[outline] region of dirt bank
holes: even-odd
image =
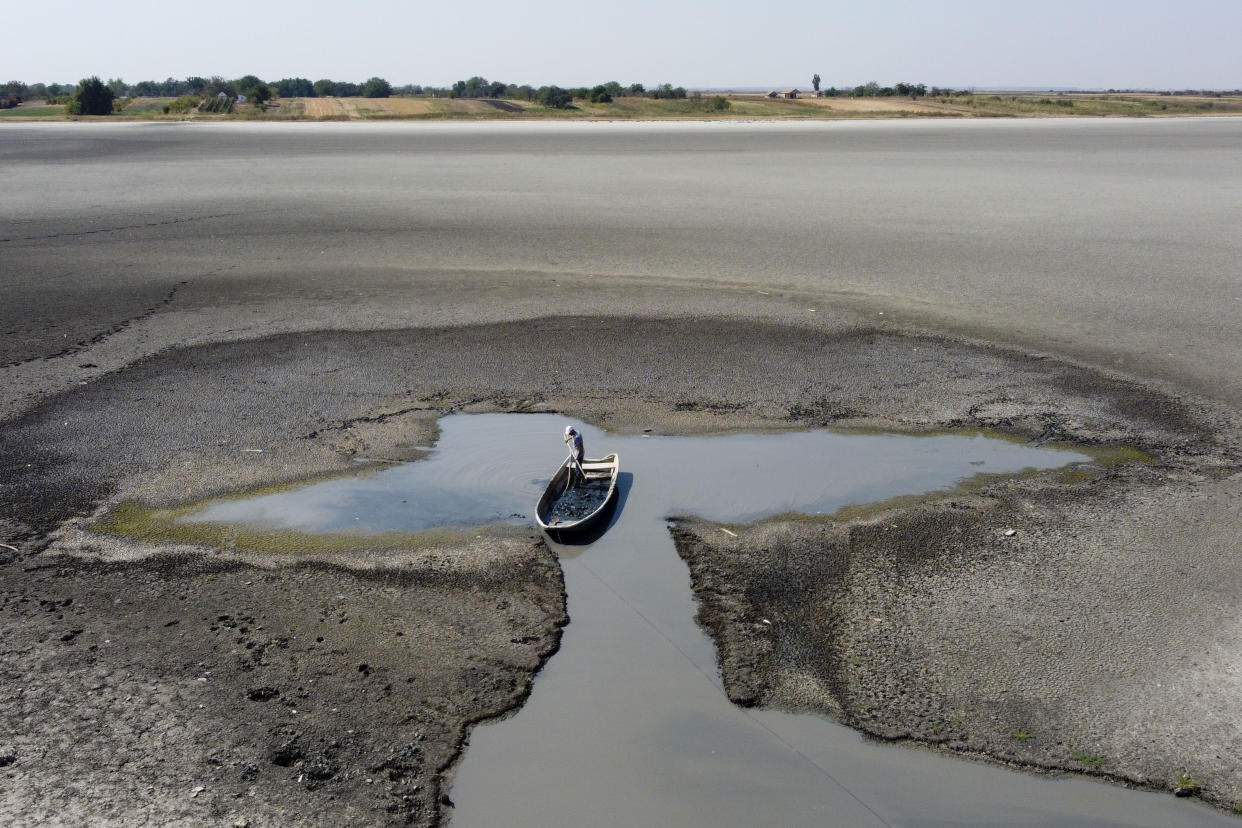
[[[454,760],[469,724],[510,708],[526,696],[534,670],[556,645],[564,618],[559,570],[552,559],[527,545],[520,560],[497,565],[489,577],[466,579],[412,564],[364,573],[328,566],[286,566],[270,569],[207,560],[204,556],[168,555],[128,564],[78,562],[42,555],[4,566],[0,608],[5,630],[3,672],[5,722],[4,815],[6,824],[431,824],[437,820],[442,771]]]
[[[1242,561],[1242,464],[1235,423],[1201,415],[1192,404],[1155,396],[1135,385],[1069,373],[1046,387],[1026,386],[1027,402],[1058,411],[1041,435],[1091,445],[1108,435],[1153,452],[1155,462],[1122,462],[1093,477],[1055,473],[1009,480],[928,502],[839,514],[836,520],[775,520],[730,529],[688,518],[672,529],[679,552],[690,568],[702,625],[715,641],[728,695],[735,703],[825,714],[880,739],[913,742],[1039,770],[1085,772],[1128,784],[1200,796],[1222,808],[1237,809],[1242,798],[1242,766],[1231,746],[1242,734],[1233,712],[1242,698],[1235,657],[1242,640],[1234,615]],[[1001,427],[1039,438],[1040,417],[1014,410],[1012,397],[974,406],[966,422]]]
[[[434,438],[434,418],[451,410],[566,411],[612,430],[679,432],[828,424],[919,429],[988,425],[1028,436],[1138,444],[1159,456],[1155,466],[1123,466],[1067,487],[1030,479],[854,527],[764,524],[726,546],[709,527],[684,525],[678,543],[691,562],[709,628],[723,648],[726,681],[741,700],[826,710],[882,735],[905,735],[916,709],[967,750],[988,750],[988,734],[1022,726],[1036,735],[1013,746],[1030,752],[1054,741],[1103,754],[1102,769],[1125,776],[1132,754],[1151,778],[1182,761],[1213,796],[1238,777],[1229,751],[1210,752],[1208,736],[1232,736],[1226,712],[1240,701],[1223,658],[1237,649],[1228,603],[1237,573],[1237,424],[1222,412],[1053,361],[942,340],[849,330],[835,332],[744,321],[561,318],[520,323],[396,331],[295,334],[163,352],[44,402],[0,428],[0,528],[18,550],[3,563],[3,669],[10,702],[2,708],[6,820],[27,820],[282,823],[436,822],[440,772],[460,748],[470,722],[517,705],[541,659],[555,648],[564,605],[556,564],[534,537],[486,537],[449,549],[359,550],[328,567],[295,550],[265,558],[241,549],[182,549],[93,537],[89,520],[124,501],[163,506],[242,488],[361,468],[356,458],[406,459]],[[1107,698],[1134,738],[1123,744],[1080,729],[1104,704],[1078,694],[1106,678],[1123,688]],[[862,691],[850,696],[840,686],[840,658],[861,658]],[[791,637],[782,648],[752,622],[758,615]],[[902,692],[924,696],[920,707],[886,702]],[[1194,573],[1171,550],[1196,550]],[[873,717],[850,717],[867,692]],[[871,602],[891,633],[872,632]],[[1156,696],[1139,692],[1152,681],[1176,689]],[[715,579],[727,572],[739,587],[729,592]],[[1153,719],[1152,704],[1173,708]]]

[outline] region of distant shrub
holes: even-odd
[[[572,104],[572,94],[568,91],[556,86],[542,87],[538,93],[538,102],[543,105],[555,108],[569,108]]]
[[[182,114],[187,113],[199,105],[203,98],[201,95],[184,95],[177,98],[168,104],[164,108],[165,113]]]
[[[233,98],[215,96],[203,100],[199,105],[197,110],[201,113],[205,113],[226,114],[231,112],[235,101]]]
[[[690,110],[699,111],[723,111],[731,108],[731,103],[725,96],[717,95],[706,98],[699,92],[690,94],[688,102]]]
[[[684,99],[688,96],[684,87],[672,87],[670,83],[665,83],[648,92],[653,99]]]

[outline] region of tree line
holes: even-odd
[[[620,97],[640,96],[658,99],[686,99],[688,95],[686,88],[665,83],[649,89],[639,82],[625,86],[615,81],[588,87],[535,86],[492,81],[477,75],[443,88],[413,84],[395,86],[378,76],[357,82],[291,77],[266,82],[253,74],[234,79],[192,76],[183,79],[145,80],[130,84],[117,77],[103,82],[96,78],[85,79],[77,84],[8,82],[0,87],[0,109],[14,107],[26,100],[41,100],[68,105],[80,98],[83,85],[89,80],[100,82],[111,94],[111,102],[134,97],[161,97],[176,98],[169,111],[186,111],[211,98],[229,100],[208,105],[227,112],[240,97],[259,105],[275,97],[359,97],[382,98],[394,95],[460,98],[503,98],[521,100],[554,107],[570,106],[574,98],[603,104]],[[819,73],[812,76],[813,91],[825,97],[908,97],[968,95],[970,91],[902,82],[885,87],[873,81],[850,88],[821,90]],[[1241,90],[1109,90],[1110,93],[1144,91],[1168,95],[1206,96],[1239,95]],[[79,106],[102,106],[99,88],[92,82],[86,100],[79,101]]]
[[[187,111],[206,102],[212,108],[228,107],[241,98],[260,105],[273,98],[310,97],[359,97],[382,98],[394,95],[457,98],[503,98],[527,101],[558,108],[570,106],[575,98],[596,103],[607,103],[618,97],[643,96],[658,99],[685,99],[688,93],[684,87],[664,83],[649,90],[641,83],[623,84],[613,81],[591,87],[535,86],[492,81],[480,76],[458,81],[446,88],[413,84],[396,87],[382,77],[372,77],[360,83],[327,79],[312,80],[296,76],[267,82],[252,74],[236,78],[190,76],[184,79],[146,80],[130,84],[117,77],[102,82],[98,77],[83,79],[78,85],[10,82],[0,88],[0,108],[16,106],[23,101],[39,99],[68,104],[79,97],[89,80],[87,109],[102,107],[101,87],[111,94],[108,105],[132,97],[162,97],[177,98],[168,111]],[[210,99],[222,99],[219,105]]]
[[[915,84],[900,82],[890,86],[880,86],[879,82],[873,81],[856,86],[851,89],[838,89],[834,86],[824,90],[820,89],[821,79],[817,72],[812,78],[813,90],[824,97],[903,97],[908,96],[914,99],[928,95],[935,97],[954,94],[953,90],[932,86],[930,91],[924,83]]]
[[[674,87],[667,82],[648,91],[642,83],[634,83],[624,86],[614,80],[591,87],[576,87],[542,86],[537,88],[527,84],[518,85],[499,81],[489,81],[480,75],[464,80],[460,80],[447,88],[419,87],[415,94],[455,98],[497,98],[518,99],[555,106],[562,102],[568,105],[563,96],[599,103],[607,103],[619,97],[641,97],[683,99],[688,96],[684,87]]]
[[[14,80],[0,86],[0,108],[13,107],[27,100],[63,101],[75,96],[88,80],[97,81],[111,93],[113,100],[135,97],[216,97],[221,94],[233,100],[243,97],[250,102],[263,103],[274,97],[296,97],[337,96],[382,98],[397,93],[413,94],[418,87],[407,87],[397,90],[385,79],[376,76],[359,83],[324,79],[313,82],[304,78],[286,78],[275,81],[265,81],[251,73],[235,79],[228,79],[221,76],[204,77],[192,76],[182,79],[167,78],[163,81],[146,80],[132,83],[116,78],[101,81],[96,77],[84,79],[77,84],[45,83],[28,84]],[[99,90],[91,83],[92,95]]]

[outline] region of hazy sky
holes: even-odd
[[[703,87],[807,85],[817,71],[826,87],[904,81],[953,86],[1029,86],[1242,88],[1242,64],[1236,39],[1242,28],[1242,0],[1048,0],[1020,5],[1002,0],[772,0],[768,2],[636,0],[606,5],[558,0],[443,2],[430,3],[371,0],[327,4],[308,0],[225,0],[196,4],[139,0],[118,4],[50,0],[29,9],[32,20],[0,47],[0,80],[72,82],[91,74],[133,81],[171,77],[254,74],[269,80],[292,76],[359,81],[376,74],[392,82],[442,85],[477,74],[511,83],[586,85],[610,80]]]

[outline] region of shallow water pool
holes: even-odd
[[[858,435],[816,431],[700,437],[618,436],[584,427],[588,457],[617,451],[622,459],[618,502],[607,532],[589,545],[553,546],[562,559],[571,618],[558,652],[538,675],[528,702],[509,718],[475,727],[450,791],[455,826],[808,825],[1232,825],[1224,815],[1164,795],[1131,791],[1081,778],[1050,779],[912,749],[876,744],[824,718],[738,708],[724,697],[712,644],[696,624],[688,571],[676,553],[667,525],[669,515],[695,515],[722,522],[746,522],[782,512],[818,513],[959,486],[978,475],[1008,474],[1090,461],[1084,454],[975,435]],[[464,415],[441,420],[442,436],[427,460],[245,500],[217,502],[189,518],[324,532],[411,530],[501,522],[532,523],[535,502],[564,457],[560,437],[566,420],[552,415]]]

